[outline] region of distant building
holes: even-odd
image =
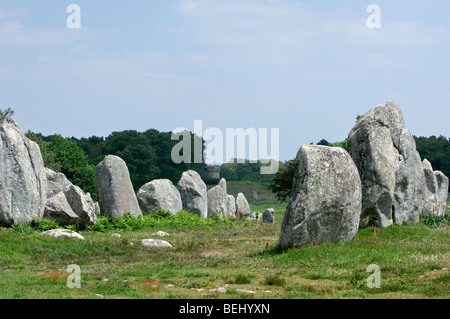
[[[220,180],[220,174],[221,168],[217,166],[207,166],[205,170],[206,170],[207,175],[212,179],[216,180]]]

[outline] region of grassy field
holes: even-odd
[[[368,228],[360,230],[354,241],[343,243],[323,243],[319,245],[281,251],[276,248],[284,211],[277,211],[275,225],[240,221],[224,222],[220,220],[188,224],[182,227],[171,225],[130,230],[123,228],[81,232],[85,240],[49,238],[29,229],[0,229],[0,298],[198,298],[271,298],[450,298],[450,225],[432,225],[427,219],[416,225],[393,226],[385,229]],[[155,249],[142,247],[140,239],[153,238],[152,233],[160,230],[167,231],[171,235],[163,238],[174,246],[170,249]],[[75,263],[81,267],[81,288],[68,289],[67,284],[67,266]],[[366,271],[369,264],[378,264],[381,269],[381,288],[367,288],[366,281],[371,274]],[[121,238],[112,238],[111,233],[122,233]],[[256,293],[242,292],[238,289],[252,290]],[[225,289],[220,292],[213,290],[221,287]]]

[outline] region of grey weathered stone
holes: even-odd
[[[439,190],[437,179],[431,164],[427,159],[423,159],[423,167],[425,176],[424,195],[424,205],[422,210],[422,214],[429,214],[438,215],[438,198],[437,198]]]
[[[419,154],[416,149],[416,143],[410,131],[406,129],[401,129],[398,138],[397,146],[394,145],[394,153],[396,154],[394,163],[396,184],[394,193],[393,210],[393,221],[398,224],[401,224],[405,221],[411,223],[415,223],[419,222],[419,216],[424,204],[424,191],[425,177],[421,159]]]
[[[222,215],[227,213],[227,186],[226,181],[223,177],[216,186],[207,191],[208,215],[208,217],[214,215],[215,212],[222,216]]]
[[[50,230],[42,232],[41,235],[55,237],[73,238],[77,239],[84,240],[84,237],[80,234],[76,232],[66,229],[52,229],[54,230]]]
[[[89,193],[85,194],[79,187],[74,185],[66,178],[64,174],[55,172],[50,169],[46,168],[47,181],[48,199],[45,206],[44,213],[44,217],[55,220],[61,225],[75,225],[80,228],[83,228],[94,223],[96,219],[96,207]]]
[[[388,101],[386,105],[381,107],[385,116],[390,132],[393,144],[396,149],[400,149],[400,141],[402,137],[402,130],[405,129],[405,123],[404,119],[403,114],[398,104],[397,104],[392,101]]]
[[[96,202],[94,204],[95,209],[94,211],[96,216],[100,216],[101,213],[99,204],[100,203]]]
[[[236,217],[236,200],[234,196],[232,195],[227,195],[227,214],[228,216],[233,218]]]
[[[183,172],[181,179],[178,183],[177,187],[180,193],[182,201],[183,209],[197,215],[202,218],[208,218],[207,193],[207,189],[206,185],[198,173],[192,170],[187,170],[189,171]]]
[[[262,214],[261,214],[257,212],[253,212],[247,217],[247,221],[254,221],[261,222],[262,220]]]
[[[436,178],[438,186],[437,203],[437,216],[441,216],[445,215],[447,201],[448,197],[449,183],[449,179],[440,171],[434,171]]]
[[[177,214],[178,212],[182,210],[182,203],[180,194],[177,188],[173,185],[171,181],[167,179],[157,179],[159,180],[154,180],[142,186],[138,192],[137,197],[141,210],[145,212],[153,211],[157,211],[161,209],[169,211],[173,214]]]
[[[48,168],[45,168],[45,170],[47,181],[47,199],[48,199],[61,192],[67,187],[73,184],[66,178],[66,176],[62,173],[58,173]]]
[[[142,239],[141,242],[143,246],[153,248],[170,248],[173,246],[168,242],[163,240],[153,239]]]
[[[17,124],[10,118],[6,118],[0,125],[0,224],[9,225],[19,222],[24,222],[29,223],[35,218],[41,218],[43,214],[47,195],[46,188],[47,183],[43,160],[38,145],[26,137]]]
[[[360,218],[360,226],[373,225],[381,227],[387,227],[393,224],[392,209],[394,198],[394,192],[396,183],[394,166],[395,154],[389,127],[389,123],[384,111],[384,107],[379,106],[365,113],[358,121],[350,132],[348,139],[348,150],[359,171],[362,187],[362,210]]]
[[[125,162],[119,157],[112,155],[108,155],[96,167],[96,176],[100,209],[102,214],[115,218],[122,216],[128,213],[136,217],[142,217],[142,215],[130,178],[128,169]]]
[[[279,241],[280,247],[289,247],[293,245],[307,245],[324,241],[342,242],[352,240],[356,235],[359,226],[361,207],[361,199],[362,195],[360,178],[357,169],[350,156],[344,149],[324,146],[303,145],[297,154],[293,186],[289,203],[283,221]]]
[[[247,200],[243,193],[239,193],[236,198],[236,217],[239,218],[245,217],[250,215],[251,213],[249,205]]]
[[[275,223],[274,213],[274,209],[272,208],[268,208],[262,215],[262,219],[264,223],[271,223],[271,224]]]

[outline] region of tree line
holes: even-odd
[[[85,192],[89,192],[94,200],[98,198],[95,175],[95,166],[103,160],[106,155],[115,155],[123,159],[128,167],[132,183],[136,191],[144,184],[155,179],[170,179],[175,185],[184,171],[191,169],[196,171],[206,179],[205,162],[195,164],[192,156],[192,163],[185,163],[175,164],[170,157],[173,146],[177,144],[180,140],[172,140],[172,132],[160,132],[154,129],[150,129],[144,132],[140,132],[133,130],[114,132],[105,138],[96,136],[85,138],[65,138],[58,134],[47,136],[29,131],[26,135],[40,146],[45,166],[57,172],[62,172],[74,184],[82,188]],[[198,136],[191,134],[191,146]],[[205,144],[202,138],[203,151],[205,148]]]

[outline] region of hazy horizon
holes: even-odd
[[[195,120],[202,120],[204,129],[217,128],[225,132],[226,128],[278,128],[280,136],[280,161],[293,159],[302,144],[316,143],[323,139],[333,142],[344,141],[355,122],[356,116],[390,100],[400,105],[405,117],[406,127],[416,136],[450,136],[449,114],[450,24],[447,14],[450,4],[446,1],[421,2],[417,1],[378,1],[374,2],[265,0],[226,0],[136,1],[131,4],[106,1],[50,1],[0,0],[0,109],[10,107],[15,110],[14,119],[23,129],[46,135],[57,133],[67,137],[107,136],[114,131],[156,129],[167,133],[181,126],[193,132]],[[78,4],[81,9],[81,29],[69,29],[65,21],[71,14],[65,11],[70,3]],[[381,28],[368,28],[366,21],[370,15],[366,9],[373,2],[381,8]]]

